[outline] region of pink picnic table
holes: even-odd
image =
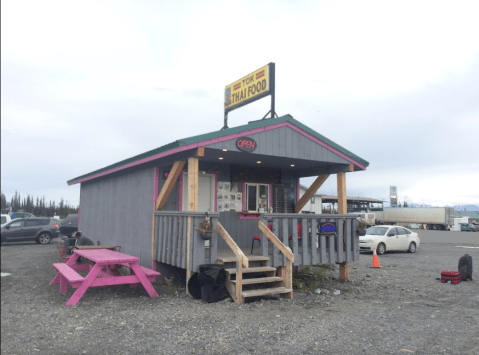
[[[74,253],[66,263],[54,263],[53,266],[57,269],[58,273],[50,283],[51,286],[60,283],[60,293],[67,293],[69,283],[72,287],[77,289],[66,303],[66,306],[77,304],[88,288],[92,287],[125,284],[134,284],[141,283],[150,297],[160,297],[151,284],[160,273],[139,265],[139,258],[122,253],[107,249],[86,249],[82,250],[73,250]],[[122,276],[117,269],[123,266],[129,268],[132,272],[130,275]],[[96,264],[76,264],[77,259],[81,257],[92,261]],[[81,276],[77,271],[90,271],[86,277]]]

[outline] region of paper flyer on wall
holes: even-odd
[[[238,212],[241,212],[242,210],[242,194],[241,192],[238,192],[232,196],[235,196],[235,204],[236,208],[234,209]]]

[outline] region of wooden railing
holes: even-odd
[[[269,229],[266,225],[272,225],[272,234],[278,237],[282,244],[291,246],[295,265],[313,265],[331,263],[341,263],[359,260],[359,238],[357,230],[357,215],[353,214],[343,215],[287,214],[263,214],[260,221],[262,234],[261,247],[261,255],[270,256],[272,266],[282,266],[287,265],[287,254],[273,243],[272,257],[269,253],[269,247],[268,238],[273,241],[268,233]],[[332,222],[336,225],[336,232],[330,235],[322,233],[320,229],[321,223]]]
[[[241,304],[245,302],[242,296],[242,290],[243,266],[248,269],[249,265],[249,260],[243,252],[234,241],[227,231],[226,231],[222,225],[218,221],[217,226],[218,232],[222,237],[234,253],[236,258],[236,280],[234,293],[231,292],[233,290],[229,290],[233,297],[236,303]]]
[[[219,213],[209,213],[210,221],[212,228],[212,235],[209,241],[209,248],[206,248],[206,241],[196,229],[199,229],[205,217],[205,212],[154,211],[155,225],[153,244],[153,256],[155,260],[161,262],[181,268],[197,272],[199,265],[204,264],[208,262],[213,264],[217,263],[217,228]]]
[[[267,239],[273,243],[277,249],[284,255],[285,261],[285,267],[278,267],[278,276],[282,277],[282,286],[291,290],[293,286],[292,281],[292,266],[295,259],[292,250],[279,240],[277,236],[261,221],[258,221],[258,225],[260,229]],[[292,299],[292,293],[288,294],[288,298]],[[263,245],[268,243],[262,243]]]

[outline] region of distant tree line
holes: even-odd
[[[21,211],[30,213],[38,217],[52,217],[57,214],[61,219],[65,218],[69,214],[78,213],[78,206],[72,206],[66,203],[62,198],[57,205],[55,201],[51,201],[46,202],[45,196],[34,199],[33,196],[28,195],[22,199],[19,193],[16,190],[14,195],[8,203],[5,195],[1,191],[1,209],[12,207],[12,212],[16,212]]]

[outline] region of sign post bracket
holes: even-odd
[[[224,115],[224,125],[222,129],[221,130],[227,129],[229,128],[228,125],[228,112],[225,112]]]

